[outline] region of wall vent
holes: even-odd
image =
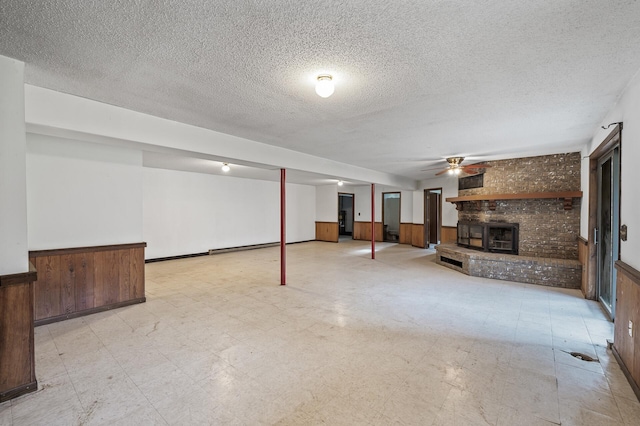
[[[445,263],[447,263],[455,266],[461,268],[463,267],[463,263],[461,261],[457,261],[457,260],[442,256],[440,256],[440,260]]]

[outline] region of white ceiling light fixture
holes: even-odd
[[[337,184],[339,186],[343,186],[343,184],[344,184],[342,180],[339,180]]]
[[[221,169],[225,173],[230,171],[230,165],[229,167],[228,163],[223,163],[223,165]]]
[[[315,90],[318,95],[323,98],[327,98],[333,94],[335,89],[333,79],[331,75],[327,74],[318,75]]]

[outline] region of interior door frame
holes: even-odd
[[[597,252],[598,248],[594,240],[594,232],[598,225],[598,168],[599,160],[618,146],[619,152],[619,168],[622,161],[622,143],[621,136],[623,123],[619,122],[599,146],[593,151],[589,157],[589,195],[588,240],[588,258],[585,271],[587,275],[586,286],[584,290],[585,299],[597,300],[597,276],[598,270],[597,259],[598,261]],[[622,182],[618,183],[618,202],[621,206],[621,199],[620,195]],[[618,237],[618,253],[620,253],[620,248],[621,242]],[[620,223],[620,216],[616,222]],[[611,259],[614,262],[620,259]],[[618,216],[620,213],[620,209],[618,209]]]
[[[432,191],[440,191],[440,200],[438,208],[437,229],[437,240],[441,242],[442,214],[442,198],[443,190],[442,186],[437,188],[428,188],[423,191],[424,197],[423,205],[424,215],[423,219],[424,233],[424,244],[425,248],[429,247],[431,238],[430,231],[430,218],[429,199],[428,194]]]
[[[597,224],[598,228],[596,243],[596,298],[600,304],[604,305],[606,311],[613,320],[615,316],[616,302],[616,276],[615,261],[619,259],[620,248],[621,242],[619,233],[620,219],[619,187],[620,183],[620,166],[619,145],[616,144],[613,148],[601,156],[598,161],[598,201],[597,205],[598,211],[597,216],[598,220]],[[600,227],[602,220],[602,204],[600,198],[603,188],[602,167],[606,162],[610,162],[610,180],[607,184],[615,190],[617,180],[618,194],[612,191],[610,195],[611,219],[610,217],[611,237],[611,265],[608,271],[610,282],[610,307],[603,301],[600,282],[602,275],[601,267],[602,263],[602,243],[604,236],[604,229]]]
[[[351,230],[352,228],[351,235],[352,239],[354,239],[355,217],[355,193],[338,192],[338,216],[339,218],[340,210],[340,197],[343,196],[349,196],[351,197],[352,205],[352,225]],[[338,226],[338,241],[340,237],[339,230],[340,229]]]
[[[401,191],[389,191],[387,192],[382,192],[381,197],[382,215],[381,220],[382,218],[382,230],[383,234],[381,239],[386,242],[386,236],[384,231],[385,217],[385,205],[384,200],[386,194],[399,194],[398,200],[399,199],[398,207],[399,211],[398,218],[398,230],[399,232],[402,221],[401,219],[402,205],[402,195]],[[394,242],[399,242],[399,234],[398,236],[398,241],[391,241]]]

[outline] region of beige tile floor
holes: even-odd
[[[434,264],[434,252],[394,244],[378,244],[377,261],[369,260],[368,243],[348,241],[337,244],[312,242],[288,246],[289,286],[279,287],[278,248],[274,248],[147,264],[147,303],[36,328],[36,365],[39,391],[0,405],[0,425],[17,425],[278,424],[381,425],[639,425],[640,405],[610,352],[606,351],[606,339],[612,337],[612,327],[595,302],[583,300],[581,292],[469,277]],[[574,359],[566,351],[579,351],[600,359],[591,363]]]

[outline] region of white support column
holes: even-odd
[[[0,56],[0,275],[23,273],[29,271],[28,262],[26,180],[26,144],[25,121],[24,76],[24,63],[4,56]]]

